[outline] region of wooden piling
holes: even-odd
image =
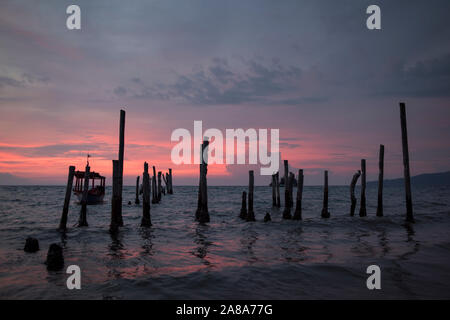
[[[148,227],[152,225],[151,223],[150,208],[150,177],[148,171],[148,163],[146,162],[144,163],[143,182],[143,214],[141,222],[141,227]]]
[[[169,185],[168,194],[173,194],[172,176],[172,170],[173,169],[169,168],[169,180],[168,178]]]
[[[247,202],[246,196],[246,192],[244,191],[243,190],[242,196],[242,200],[240,213],[239,217],[242,219],[246,220],[247,216],[247,206],[246,202]]]
[[[66,191],[64,204],[61,219],[60,221],[59,230],[64,231],[66,230],[67,219],[72,191],[73,179],[75,170],[75,166],[70,166],[69,169],[67,186],[66,187]]]
[[[285,207],[290,207],[289,192],[289,173],[288,160],[284,160],[284,181],[285,199]]]
[[[162,185],[161,181],[162,182],[161,178],[162,172],[160,171],[158,171],[158,181],[157,192],[157,196],[158,204],[161,200],[162,186]]]
[[[275,180],[276,178],[276,194],[277,200],[276,200],[277,202],[276,207],[280,208],[281,205],[280,200],[280,187],[279,176],[279,172],[277,172],[276,175]]]
[[[379,156],[379,166],[378,187],[378,196],[377,207],[377,211],[376,215],[380,217],[383,216],[383,186],[384,166],[384,145],[380,145]]]
[[[117,213],[117,221],[119,226],[123,226],[122,207],[123,180],[124,157],[125,135],[125,114],[126,114],[124,110],[120,110],[120,115],[119,148],[119,153],[118,157],[119,163],[119,175],[120,183],[119,187],[120,195],[120,201]]]
[[[249,172],[249,185],[248,204],[248,210],[247,214],[246,221],[255,221],[255,216],[253,207],[254,191],[254,172],[255,171],[251,170]]]
[[[361,192],[360,209],[359,213],[360,217],[363,217],[367,215],[366,208],[366,160],[362,158],[361,163]]]
[[[137,176],[136,181],[135,199],[135,204],[139,204],[140,203],[139,198],[139,186],[140,176]]]
[[[89,186],[90,168],[88,164],[85,169],[84,186],[81,203],[81,208],[78,226],[80,227],[84,226],[88,226],[87,219],[87,201]]]
[[[352,180],[350,186],[350,193],[351,205],[350,216],[354,216],[355,211],[357,202],[357,198],[355,196],[355,190],[356,184],[361,174],[361,171],[359,170],[353,175]]]
[[[321,217],[324,218],[328,218],[330,217],[330,213],[328,210],[328,172],[326,169],[324,172],[324,187],[323,204],[323,208],[321,213]]]
[[[198,207],[196,213],[196,219],[201,223],[209,222],[210,220],[208,209],[207,190],[207,164],[208,160],[207,155],[207,150],[209,142],[206,138],[201,146],[200,169],[199,191],[198,200]]]
[[[406,206],[407,211],[406,214],[406,220],[410,222],[414,222],[412,201],[411,188],[410,176],[409,155],[408,144],[407,125],[406,116],[405,103],[400,103],[400,117],[401,121],[402,143],[403,160],[404,172],[405,194]]]
[[[157,191],[156,174],[156,170],[155,166],[152,166],[153,171],[152,182],[152,202],[153,204],[157,203]]]
[[[113,171],[112,178],[112,192],[111,209],[111,213],[110,232],[114,234],[118,231],[119,224],[118,221],[118,217],[119,207],[121,207],[120,186],[120,164],[118,160],[112,160]]]
[[[294,187],[295,175],[294,173],[290,172],[289,177],[289,194],[290,208],[293,208],[294,203],[293,198],[293,191]]]
[[[275,207],[276,207],[277,203],[276,198],[276,175],[274,174],[272,174],[272,206]]]
[[[293,217],[294,220],[301,220],[302,218],[302,202],[303,186],[304,178],[302,169],[299,169],[298,174],[297,190],[296,201],[296,206],[295,211]]]

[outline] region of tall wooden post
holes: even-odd
[[[161,200],[161,195],[162,189],[161,191],[162,187],[161,182],[162,182],[161,180],[161,176],[162,172],[160,171],[158,171],[158,181],[157,192],[157,196],[158,204]]]
[[[255,171],[251,170],[249,172],[249,185],[248,204],[248,210],[246,220],[249,221],[255,221],[254,209],[253,209],[254,189],[254,172]]]
[[[78,227],[84,226],[88,226],[87,219],[87,201],[89,185],[90,169],[89,165],[87,165],[85,171],[84,186],[81,203],[81,208]]]
[[[302,169],[299,169],[298,174],[297,190],[296,201],[296,206],[295,211],[293,217],[294,220],[301,220],[302,218],[302,202],[303,186],[304,178]]]
[[[288,208],[290,207],[289,192],[289,173],[288,160],[284,160],[284,180],[285,198],[285,207]]]
[[[272,174],[272,206],[275,207],[276,207],[277,204],[276,199],[276,178],[275,174]]]
[[[140,176],[137,176],[136,181],[136,187],[135,194],[136,192],[135,199],[135,204],[139,204],[140,203],[139,198],[139,186]]]
[[[366,161],[367,160],[363,159],[361,161],[361,173],[362,171],[361,178],[361,192],[360,209],[359,213],[360,217],[363,217],[367,215],[366,208]]]
[[[377,207],[377,211],[376,215],[380,217],[383,216],[383,186],[384,166],[384,145],[380,145],[379,158],[379,166],[378,187],[378,196]]]
[[[153,204],[157,203],[157,191],[156,174],[156,170],[155,166],[152,166],[153,171],[152,182],[152,202]]]
[[[321,217],[324,218],[328,218],[330,217],[330,213],[328,210],[328,172],[327,169],[324,173],[324,187],[323,204],[323,208],[321,213]]]
[[[122,201],[120,195],[120,164],[118,160],[112,160],[113,173],[112,176],[112,192],[111,209],[111,213],[110,232],[115,234],[118,230],[119,225],[118,222],[118,216],[119,210]]]
[[[280,187],[279,176],[279,172],[277,172],[276,175],[275,180],[276,178],[276,193],[277,201],[276,199],[277,203],[276,205],[279,209],[281,205],[280,202]]]
[[[200,161],[200,175],[199,188],[198,203],[198,207],[196,213],[196,219],[201,223],[209,222],[210,220],[208,209],[207,190],[207,162],[208,164],[207,149],[210,142],[205,138],[200,148],[201,152]]]
[[[407,126],[406,117],[405,103],[400,103],[400,117],[401,121],[402,141],[403,160],[404,170],[405,193],[406,201],[406,207],[407,211],[406,216],[407,221],[414,222],[413,212],[410,177],[409,155],[408,144]]]
[[[120,110],[120,121],[119,144],[119,153],[118,157],[119,163],[120,185],[119,184],[120,198],[120,203],[118,208],[117,217],[118,224],[119,226],[123,226],[122,210],[122,202],[123,180],[124,157],[125,134],[125,112],[124,110]]]
[[[68,180],[66,188],[65,200],[59,227],[59,230],[64,231],[66,230],[67,219],[72,191],[73,179],[75,170],[75,166],[70,166],[69,169]]]
[[[289,174],[289,192],[290,208],[293,208],[294,203],[293,198],[293,191],[295,178],[295,174],[291,172]]]
[[[173,169],[169,168],[169,181],[168,179],[169,184],[169,188],[168,192],[169,194],[173,194],[172,176],[172,170]]]
[[[146,162],[144,163],[143,182],[143,214],[141,224],[142,227],[148,227],[152,225],[151,223],[150,208],[150,179],[148,171],[148,163]]]
[[[355,211],[357,202],[357,200],[355,196],[355,190],[356,184],[361,174],[361,171],[359,170],[353,175],[352,180],[350,186],[350,193],[351,205],[350,216],[354,216]]]
[[[242,196],[242,200],[240,213],[239,217],[242,219],[246,220],[247,218],[247,206],[246,202],[247,202],[246,196],[246,192],[244,191],[243,190]]]

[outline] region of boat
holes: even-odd
[[[102,203],[105,193],[105,177],[96,172],[89,172],[89,184],[92,186],[88,190],[87,203],[89,205],[95,204]],[[84,186],[83,186],[85,179],[85,171],[75,171],[74,175],[76,179],[75,185],[73,189],[74,194],[75,194],[80,202],[82,201],[82,198]]]

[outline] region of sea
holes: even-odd
[[[104,203],[87,207],[88,227],[76,227],[81,206],[72,195],[66,234],[58,231],[65,193],[65,186],[0,186],[0,299],[304,299],[450,299],[450,187],[413,187],[413,200],[415,223],[406,223],[404,193],[403,188],[386,186],[384,192],[384,217],[376,217],[377,191],[375,184],[367,187],[367,217],[359,217],[359,198],[355,216],[350,216],[349,186],[331,186],[329,190],[329,219],[321,218],[323,191],[319,186],[305,187],[303,195],[303,221],[282,220],[283,207],[272,208],[271,188],[267,186],[255,186],[254,200],[255,222],[246,222],[239,218],[242,191],[248,190],[246,186],[208,186],[208,197],[210,222],[202,225],[195,221],[198,186],[174,186],[174,195],[163,195],[160,203],[151,205],[152,227],[141,228],[142,206],[134,204],[135,187],[124,187],[123,200],[123,226],[116,236],[109,233],[111,214],[111,188],[107,188]],[[65,265],[61,271],[48,271],[45,262],[48,248],[53,242],[63,246]],[[66,282],[69,276],[66,269],[71,265],[78,265],[81,271],[81,289],[68,290]],[[367,268],[372,265],[379,266],[381,288],[370,290],[367,286],[368,275]],[[37,253],[24,253],[25,239],[30,236],[39,239],[40,249]],[[268,211],[273,219],[267,223],[262,220]]]

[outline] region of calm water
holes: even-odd
[[[282,210],[271,209],[271,189],[267,187],[255,187],[255,210],[257,222],[245,223],[238,218],[243,187],[209,187],[209,204],[211,223],[202,226],[193,221],[197,196],[197,187],[174,187],[174,195],[164,196],[160,204],[152,205],[151,212],[153,226],[149,229],[139,228],[142,211],[141,206],[127,205],[128,200],[134,201],[134,187],[126,187],[124,191],[124,226],[116,239],[108,233],[110,215],[109,200],[105,204],[88,207],[88,227],[82,228],[72,227],[77,221],[80,207],[72,197],[68,223],[69,229],[64,237],[57,231],[65,192],[65,187],[0,187],[0,298],[5,299],[183,299],[261,299],[362,298],[366,299],[393,298],[450,298],[450,188],[416,188],[413,195],[416,223],[410,226],[404,224],[404,203],[402,190],[385,188],[385,218],[375,218],[376,192],[373,186],[368,188],[368,218],[348,217],[349,205],[347,187],[330,187],[330,220],[320,219],[322,191],[320,187],[305,187],[303,221],[282,221]],[[56,242],[64,246],[65,265],[78,264],[82,271],[82,290],[68,290],[65,284],[67,276],[64,271],[48,272],[44,263],[49,245]],[[382,291],[369,291],[366,287],[366,267],[372,264],[380,265],[382,272]],[[32,254],[22,251],[27,235],[39,238],[41,250]],[[268,210],[272,216],[272,222],[265,223],[261,220]],[[110,199],[111,190],[107,189],[106,199]]]

